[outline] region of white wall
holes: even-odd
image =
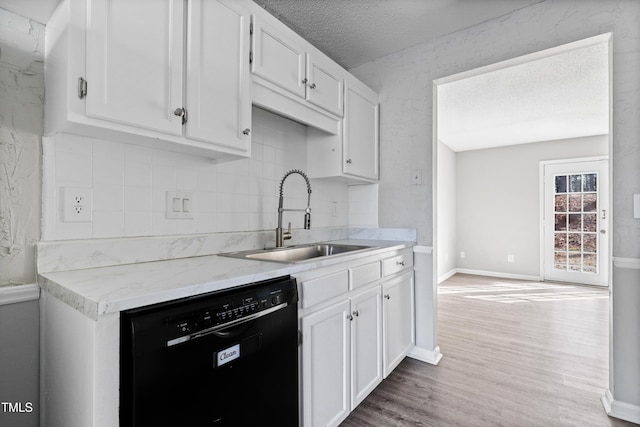
[[[40,162],[40,141],[43,125],[44,71],[43,66],[44,26],[4,10],[0,8],[0,287],[35,283],[35,245],[40,235],[40,185],[41,181]],[[37,296],[37,291],[29,290],[34,296],[25,301],[11,300],[10,295],[22,292],[23,286],[0,289],[0,402],[19,404],[25,409],[28,402],[32,408],[31,412],[13,413],[0,406],[0,425],[20,427],[37,426],[39,415],[39,323],[38,302],[31,299]]]
[[[41,181],[40,164],[40,140],[43,128],[44,71],[44,26],[38,23],[0,9],[0,101],[0,285],[9,284],[35,283],[35,246],[40,234],[40,185]]]
[[[254,107],[252,125],[252,158],[219,163],[195,156],[72,135],[59,135],[45,143],[45,195],[47,202],[44,240],[82,239],[266,230],[275,229],[277,221],[278,191],[281,178],[290,169],[306,170],[306,126]],[[312,214],[312,227],[346,226],[348,221],[348,189],[344,184],[313,179],[311,200]],[[87,187],[93,189],[93,221],[84,223],[64,222],[62,214],[62,191],[63,187]],[[195,212],[192,220],[166,219],[166,191],[185,191],[194,193]],[[284,182],[285,208],[306,207],[307,192],[304,180],[298,175],[292,175]],[[285,213],[284,226],[291,220],[293,228],[303,228],[303,214]],[[335,216],[331,210],[335,205]]]
[[[437,223],[438,227],[436,247],[437,263],[437,271],[438,283],[443,278],[454,273],[457,266],[456,262],[457,258],[457,225],[456,216],[457,208],[456,204],[457,188],[457,176],[456,153],[443,143],[438,140],[437,177],[437,185],[438,187],[436,209],[437,207]]]
[[[411,225],[417,227],[419,244],[429,245],[433,243],[431,188],[432,154],[433,80],[607,32],[613,32],[612,49],[612,132],[613,146],[611,151],[613,226],[613,256],[640,260],[640,220],[634,219],[632,213],[632,195],[640,192],[640,121],[637,116],[640,105],[640,2],[633,0],[605,1],[591,0],[547,0],[506,15],[362,65],[350,71],[380,94],[381,106],[381,169],[379,222],[382,227]],[[616,340],[615,330],[621,330],[623,335],[640,336],[640,326],[627,306],[615,313],[613,352],[613,371],[634,374],[638,362],[626,357],[625,344]],[[611,385],[614,398],[636,408],[640,420],[639,377],[628,382]],[[412,188],[405,175],[412,167],[425,170],[425,186]],[[627,293],[627,276],[617,276],[622,282],[618,288],[614,274],[613,293],[624,299]]]
[[[457,152],[457,250],[465,252],[465,258],[458,257],[457,268],[538,277],[540,272],[540,171],[540,161],[608,155],[608,135],[595,136],[517,145],[488,149]],[[514,263],[507,262],[507,254],[514,255]]]

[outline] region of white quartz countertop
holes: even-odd
[[[229,288],[276,277],[284,276],[357,259],[412,247],[415,243],[406,241],[352,240],[339,240],[331,243],[351,244],[369,246],[369,250],[343,254],[290,264],[232,258],[212,255],[84,269],[68,271],[59,271],[39,274],[39,285],[50,294],[68,304],[87,316],[95,320],[100,316],[125,310]]]

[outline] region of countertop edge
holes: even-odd
[[[101,316],[130,309],[222,290],[254,282],[298,273],[380,255],[415,247],[416,242],[398,241],[384,241],[355,239],[334,240],[335,243],[368,245],[372,249],[297,263],[279,263],[264,261],[225,258],[215,255],[210,255],[188,259],[195,263],[201,257],[202,262],[211,261],[226,265],[228,272],[216,272],[220,277],[188,283],[177,283],[175,287],[144,291],[136,288],[141,285],[133,280],[130,284],[123,278],[128,270],[156,267],[160,272],[181,260],[164,260],[108,267],[99,267],[78,271],[44,273],[38,274],[38,283],[43,290],[95,321]],[[97,292],[89,290],[89,286],[83,288],[83,280],[95,286],[96,277],[111,277],[116,277],[123,295],[116,297],[96,297]],[[136,291],[128,295],[124,295],[129,287]]]

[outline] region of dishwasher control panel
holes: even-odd
[[[241,290],[237,290],[232,294],[226,296],[222,295],[217,298],[214,297],[206,307],[199,307],[188,313],[181,312],[179,317],[169,317],[165,318],[168,334],[167,345],[172,346],[243,323],[273,312],[288,305],[288,296],[286,290],[281,286],[275,286]]]

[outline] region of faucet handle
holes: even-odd
[[[289,222],[288,225],[288,229],[287,231],[283,233],[283,240],[287,240],[292,238],[291,227],[291,222]]]

